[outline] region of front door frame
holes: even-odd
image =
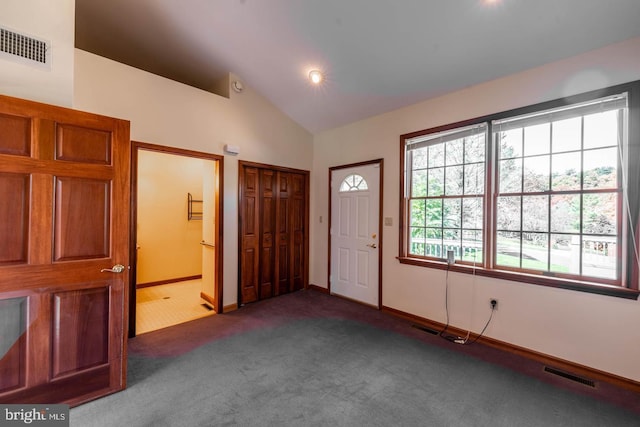
[[[333,196],[332,179],[332,173],[337,170],[345,169],[376,164],[379,164],[379,196],[378,229],[379,242],[378,259],[378,310],[382,309],[382,264],[383,242],[383,231],[382,226],[383,220],[382,216],[383,196],[383,179],[384,175],[383,171],[384,159],[380,158],[372,160],[349,164],[330,167],[328,171],[328,207],[329,213],[328,236],[328,260],[327,264],[328,268],[327,274],[328,282],[328,293],[331,294],[331,275],[332,243],[331,237],[332,219],[332,200]]]
[[[137,280],[136,276],[137,268],[137,220],[138,154],[139,150],[153,151],[173,155],[217,161],[216,171],[218,186],[218,191],[215,196],[214,205],[216,223],[214,234],[216,239],[215,246],[215,287],[216,297],[214,303],[214,311],[218,314],[222,314],[224,309],[223,298],[223,250],[223,222],[224,156],[136,141],[132,141],[131,148],[131,209],[130,232],[130,261],[131,265],[130,276],[129,311],[129,328],[128,332],[129,338],[135,337],[136,323],[136,298]]]

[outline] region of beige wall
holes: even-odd
[[[68,107],[72,106],[73,90],[75,0],[1,0],[0,5],[0,26],[21,34],[49,42],[51,46],[50,68],[45,68],[27,62],[15,62],[0,55],[0,94],[38,101]]]
[[[203,226],[203,220],[188,220],[187,193],[191,193],[196,200],[203,200],[203,176],[205,172],[203,159],[180,156],[145,150],[138,150],[138,164],[137,237],[137,284],[171,280],[202,274],[202,262],[201,245]],[[196,208],[202,210],[202,202]]]
[[[312,165],[312,135],[287,117],[247,84],[242,94],[232,93],[229,99],[181,84],[80,50],[75,51],[74,108],[91,112],[131,120],[131,140],[182,148],[222,155],[224,143],[240,146],[241,152],[238,156],[225,156],[223,163],[224,176],[223,225],[224,229],[223,262],[223,305],[228,306],[237,303],[238,159],[301,169],[310,170]]]
[[[384,157],[384,193],[383,216],[393,218],[393,226],[383,226],[383,305],[409,313],[445,323],[445,271],[400,264],[395,258],[398,254],[399,176],[399,136],[406,133],[499,112],[593,89],[640,79],[640,37],[632,40],[469,88],[405,108],[322,133],[314,136],[314,160],[311,193],[311,262],[310,283],[327,287],[327,221],[319,222],[319,215],[328,218],[328,167]],[[480,332],[490,313],[488,300],[492,297],[499,298],[499,308],[486,333],[490,337],[639,381],[640,377],[640,322],[640,302],[572,291],[452,273],[450,277],[450,320],[452,325]]]

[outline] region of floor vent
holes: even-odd
[[[40,65],[48,65],[49,59],[49,47],[47,42],[30,37],[4,28],[0,28],[0,52],[9,55],[8,57],[19,58]]]
[[[438,335],[439,333],[439,332],[429,328],[419,325],[414,324],[412,327],[420,330],[434,335]]]
[[[544,371],[579,383],[595,388],[595,382],[589,379],[581,377],[577,375],[562,371],[551,367],[545,366]]]

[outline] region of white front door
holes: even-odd
[[[380,162],[331,170],[331,209],[330,240],[331,250],[330,275],[330,289],[331,293],[379,307],[379,295],[380,207]]]

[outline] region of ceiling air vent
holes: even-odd
[[[34,65],[48,66],[49,58],[49,46],[47,42],[0,27],[0,51],[5,58],[9,58],[23,62],[25,61]]]

